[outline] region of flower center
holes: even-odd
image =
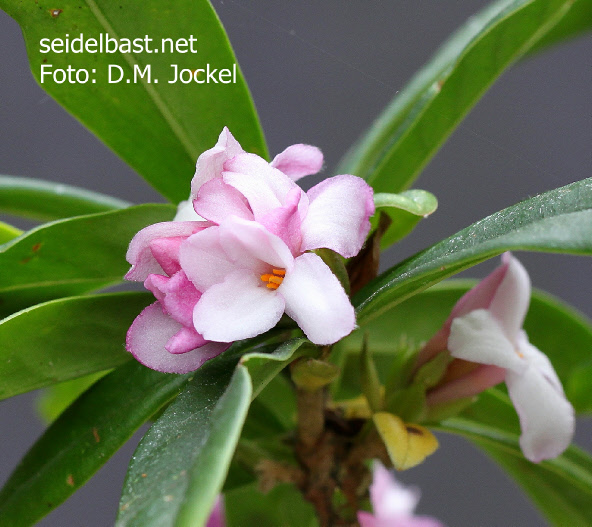
[[[282,269],[272,269],[272,274],[262,274],[260,278],[264,282],[266,282],[266,287],[275,290],[280,286],[283,281],[286,271]]]

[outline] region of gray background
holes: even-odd
[[[306,142],[323,148],[329,174],[342,154],[393,96],[457,26],[487,3],[483,1],[415,2],[355,1],[294,2],[215,0],[214,4],[224,22],[257,104],[272,155],[293,143]],[[428,167],[416,185],[436,193],[441,208],[417,228],[411,237],[387,254],[390,265],[485,216],[529,196],[590,176],[592,130],[589,69],[592,49],[590,38],[579,38],[516,65],[490,90]],[[0,12],[0,173],[55,180],[113,194],[136,203],[160,199],[140,178],[39,88],[29,72],[23,41],[16,23]],[[441,435],[441,449],[419,467],[401,474],[401,480],[421,486],[423,494],[419,512],[436,515],[450,526],[544,525],[538,513],[495,465],[463,440]],[[108,526],[113,522],[126,463],[135,445],[129,443],[75,496],[39,524],[45,526]],[[550,255],[520,254],[536,286],[554,293],[592,316],[590,261],[583,258]],[[31,408],[32,393],[0,403],[0,483],[4,479],[43,429]],[[579,424],[576,442],[592,450],[590,421]],[[471,271],[471,276],[484,276],[496,263],[490,262]]]

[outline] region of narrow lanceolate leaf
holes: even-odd
[[[224,126],[228,126],[246,150],[266,156],[266,149],[252,100],[225,33],[208,0],[118,2],[91,0],[81,2],[74,0],[23,2],[19,0],[0,0],[0,7],[16,20],[23,30],[33,75],[45,90],[92,131],[170,200],[177,203],[188,196],[190,182],[199,153],[211,147]],[[64,74],[74,76],[74,84],[63,78]]]
[[[6,213],[38,220],[48,221],[75,216],[90,214],[125,208],[132,204],[113,197],[62,184],[29,178],[8,176],[0,176],[0,211]]]
[[[416,349],[433,336],[448,317],[453,307],[461,296],[476,284],[472,280],[447,280],[396,305],[364,324],[360,328],[334,346],[334,352],[341,356],[342,377],[334,388],[336,398],[355,397],[360,393],[359,354],[363,343],[364,335],[368,335],[370,346],[384,385],[402,347]],[[568,398],[578,413],[592,411],[591,393],[592,387],[592,322],[579,312],[546,293],[534,289],[524,326],[530,341],[548,356],[564,387]]]
[[[574,0],[500,0],[485,9],[460,28],[432,59],[395,98],[346,158],[339,168],[337,173],[350,173],[366,178],[377,192],[398,192],[408,187],[463,118],[500,74],[534,45],[568,12]]]
[[[0,222],[0,244],[3,244],[17,237],[22,234],[22,231],[4,222]]]
[[[21,393],[118,366],[131,359],[131,355],[125,350],[125,338],[127,330],[135,318],[154,298],[149,293],[114,293],[100,295],[64,298],[38,305],[4,319],[0,324],[0,400]]]
[[[384,249],[408,235],[414,228],[421,219],[426,218],[433,213],[437,209],[438,203],[436,197],[429,192],[418,189],[412,189],[398,194],[388,193],[378,193],[374,194],[374,201],[377,212],[382,211],[388,214],[392,221],[388,229],[381,239],[381,247]],[[377,227],[379,215],[375,214],[371,220],[373,228]]]
[[[566,15],[541,39],[531,49],[529,53],[536,52],[568,39],[576,37],[592,30],[592,3],[588,0],[575,0],[572,6]]]
[[[15,527],[31,526],[64,501],[90,478],[133,434],[139,427],[178,394],[190,375],[171,375],[150,370],[134,361],[119,368],[99,381],[72,404],[45,432],[29,451],[15,470],[0,493],[0,516],[5,524]]]
[[[408,259],[384,273],[354,296],[353,302],[357,310],[358,321],[360,325],[407,298],[450,276],[507,250],[526,250],[587,255],[592,254],[592,179],[586,179],[540,195],[498,212],[478,222]]]
[[[0,316],[5,316],[18,310],[51,299],[84,293],[121,281],[129,266],[125,259],[127,248],[134,234],[149,224],[172,219],[175,211],[171,205],[141,205],[125,209],[62,220],[40,226],[1,246],[0,253]]]
[[[187,387],[151,428],[140,443],[131,461],[125,483],[116,526],[146,527],[203,527],[206,522],[217,495],[221,489],[252,399],[278,372],[297,356],[299,349],[307,340],[295,339],[280,345],[268,345],[251,353],[255,344],[252,340],[236,344],[220,356],[205,363],[194,375]]]
[[[479,401],[470,407],[460,416],[445,421],[442,425],[443,430],[462,435],[472,440],[502,466],[523,488],[552,524],[558,527],[569,525],[592,525],[592,456],[572,445],[558,458],[535,464],[525,459],[519,447],[519,432],[518,419],[508,397],[494,388],[481,395]]]

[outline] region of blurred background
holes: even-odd
[[[323,176],[331,175],[339,159],[391,99],[457,27],[488,3],[482,0],[391,2],[375,0],[277,2],[270,0],[218,0],[213,3],[229,35],[259,111],[272,157],[292,143],[304,142],[321,147],[327,164]],[[415,186],[431,191],[439,198],[439,210],[387,254],[382,266],[389,266],[492,213],[528,197],[591,176],[592,117],[590,64],[592,56],[592,40],[586,35],[519,62],[494,85],[425,170]],[[0,174],[34,177],[76,185],[117,196],[136,203],[162,200],[156,192],[55,102],[35,82],[30,72],[19,25],[0,11]],[[545,525],[541,517],[516,486],[490,460],[461,438],[440,435],[441,449],[420,466],[400,474],[400,479],[423,489],[419,512],[436,516],[451,526]],[[104,527],[113,523],[127,462],[140,436],[136,436],[82,490],[38,524],[45,527]],[[533,285],[553,293],[592,317],[590,260],[578,257],[526,253],[517,255],[530,271]],[[4,483],[14,466],[44,429],[33,408],[35,394],[26,394],[0,403],[0,483]],[[592,422],[579,422],[575,442],[592,451]],[[482,277],[498,264],[495,260],[470,270],[465,276]]]

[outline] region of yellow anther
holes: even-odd
[[[261,280],[266,283],[266,287],[274,290],[278,288],[283,281],[285,274],[285,270],[281,269],[272,269],[273,274],[267,273],[260,276]]]

